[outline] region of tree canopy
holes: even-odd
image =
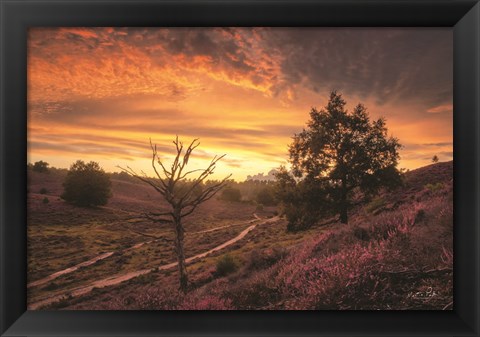
[[[332,91],[327,104],[323,109],[319,110],[312,108],[307,126],[302,132],[294,135],[292,143],[289,147],[289,155],[293,175],[300,182],[296,189],[303,188],[303,195],[301,199],[297,190],[296,203],[300,199],[309,204],[315,203],[317,209],[327,208],[340,215],[340,220],[343,224],[348,222],[348,214],[349,200],[354,189],[358,189],[366,195],[370,195],[378,191],[382,187],[393,188],[401,183],[400,173],[397,168],[399,157],[398,151],[401,146],[396,138],[388,136],[385,119],[381,118],[371,121],[368,112],[364,105],[358,103],[350,113],[346,108],[346,102],[340,93]],[[280,180],[286,180],[285,170],[278,175]],[[292,178],[289,183],[296,183]],[[313,199],[309,201],[304,199]]]
[[[61,198],[70,203],[80,206],[98,206],[105,205],[111,196],[111,182],[109,177],[99,165],[98,163],[92,161],[88,163],[86,163],[78,159],[76,162],[72,164],[63,184],[64,190]]]
[[[49,164],[48,163],[41,160],[36,162],[35,162],[32,167],[33,171],[41,173],[45,173],[49,171],[49,167],[48,169]]]
[[[238,188],[230,187],[232,186],[228,186],[224,188],[221,194],[221,199],[228,201],[234,202],[238,202],[240,201],[242,197],[241,192]]]

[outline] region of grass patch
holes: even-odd
[[[383,207],[385,206],[386,202],[384,198],[382,197],[375,197],[365,208],[365,210],[369,213],[375,213]]]

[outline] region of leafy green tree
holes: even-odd
[[[61,198],[70,203],[80,206],[96,206],[105,205],[111,196],[111,182],[109,177],[99,165],[98,163],[92,161],[88,163],[79,160],[72,164],[63,184],[64,190]]]
[[[367,109],[360,103],[350,113],[346,108],[346,102],[339,93],[333,91],[326,106],[320,110],[312,108],[306,129],[293,137],[293,142],[289,148],[290,161],[292,165],[293,175],[303,181],[304,189],[310,193],[318,194],[317,199],[310,201],[318,204],[322,202],[330,207],[335,213],[340,214],[340,221],[348,224],[348,211],[352,192],[355,188],[367,195],[371,195],[383,187],[393,188],[401,184],[401,174],[397,168],[399,156],[398,150],[401,146],[396,138],[388,137],[385,119],[380,118],[371,122]]]

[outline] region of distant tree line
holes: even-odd
[[[61,198],[67,202],[77,206],[88,207],[92,207],[105,205],[110,197],[112,196],[110,175],[103,170],[97,162],[91,161],[87,163],[79,159],[71,165],[69,170],[50,167],[47,162],[41,160],[29,165],[28,163],[27,168],[35,172],[42,173],[59,172],[65,176],[63,184],[64,189]],[[39,194],[47,194],[46,188],[42,188]]]
[[[220,199],[232,202],[252,202],[266,206],[272,206],[276,205],[280,202],[276,196],[276,182],[265,180],[261,181],[257,180],[247,180],[242,182],[238,182],[231,180],[223,190],[220,196]]]

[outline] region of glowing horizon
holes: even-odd
[[[191,168],[205,167],[215,155],[228,154],[218,164],[214,180],[232,173],[235,180],[243,180],[248,176],[264,173],[288,163],[288,146],[293,135],[301,131],[308,119],[311,107],[321,108],[327,103],[329,90],[336,89],[342,93],[350,109],[359,102],[366,106],[372,118],[386,117],[389,134],[398,138],[403,146],[399,168],[413,169],[429,164],[434,154],[442,161],[453,159],[453,60],[452,30],[448,28],[389,29],[272,28],[35,28],[29,30],[28,55],[28,162],[43,160],[58,168],[68,168],[75,160],[96,161],[108,172],[119,172],[118,166],[128,166],[152,174],[149,138],[158,145],[159,152],[168,164],[174,149],[172,142],[176,135],[186,144],[199,137],[201,144],[192,156]]]

